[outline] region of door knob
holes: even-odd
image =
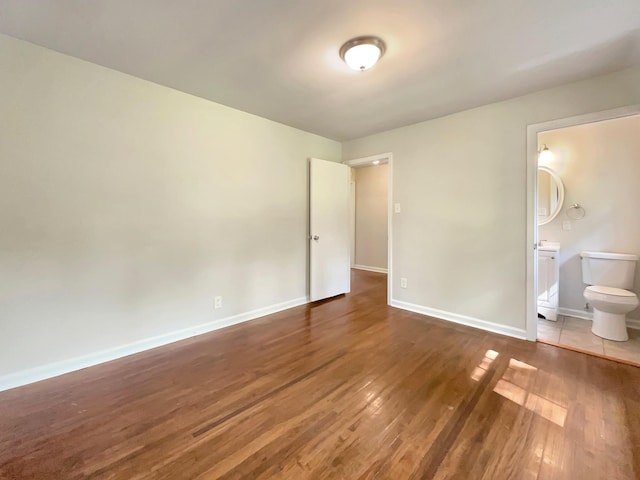
[[[320,237],[317,235],[315,235],[311,238],[316,241],[319,240]]]

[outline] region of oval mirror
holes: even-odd
[[[537,197],[538,225],[544,225],[552,221],[558,214],[562,208],[564,197],[564,187],[559,175],[548,167],[538,167]]]

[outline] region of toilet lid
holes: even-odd
[[[624,297],[634,297],[635,295],[633,292],[626,290],[618,288],[603,286],[590,286],[586,288],[593,292],[603,294]]]

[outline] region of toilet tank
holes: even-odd
[[[633,286],[636,264],[639,256],[632,254],[626,254],[606,252],[601,252],[585,251],[580,254],[582,269],[583,282],[588,285],[595,285],[626,289],[631,289]]]

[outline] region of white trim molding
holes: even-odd
[[[639,330],[640,330],[640,319],[633,319],[627,318],[626,323],[627,323],[627,327],[632,329]]]
[[[406,302],[395,300],[391,300],[390,305],[394,307],[432,317],[475,328],[516,338],[526,340],[526,330],[522,329],[495,323],[459,314],[449,312],[437,309],[413,304]]]
[[[557,312],[561,315],[591,321],[593,320],[593,313],[588,311],[576,309],[572,309],[563,307],[559,307]]]
[[[387,286],[387,293],[388,305],[390,302],[393,297],[393,219],[393,213],[394,191],[393,186],[394,164],[393,153],[387,153],[386,155],[388,159],[388,187],[387,210],[388,235],[387,246],[387,261],[388,265]]]
[[[372,165],[374,161],[378,161],[378,164],[385,164],[389,162],[392,157],[392,153],[388,152],[390,153],[386,153],[360,158],[348,160],[343,161],[343,163],[353,168],[364,167]]]
[[[352,268],[356,269],[361,270],[380,273],[388,273],[388,269],[384,268],[368,266],[360,265],[353,265]]]
[[[560,307],[558,311],[560,315],[567,316],[580,319],[587,321],[593,321],[593,313],[588,311]],[[640,319],[627,318],[626,321],[627,327],[636,330],[640,330]]]
[[[156,336],[87,355],[68,359],[0,376],[0,391],[11,389],[107,362],[179,341],[226,327],[255,319],[308,303],[306,296],[296,299],[261,308],[244,313]]]

